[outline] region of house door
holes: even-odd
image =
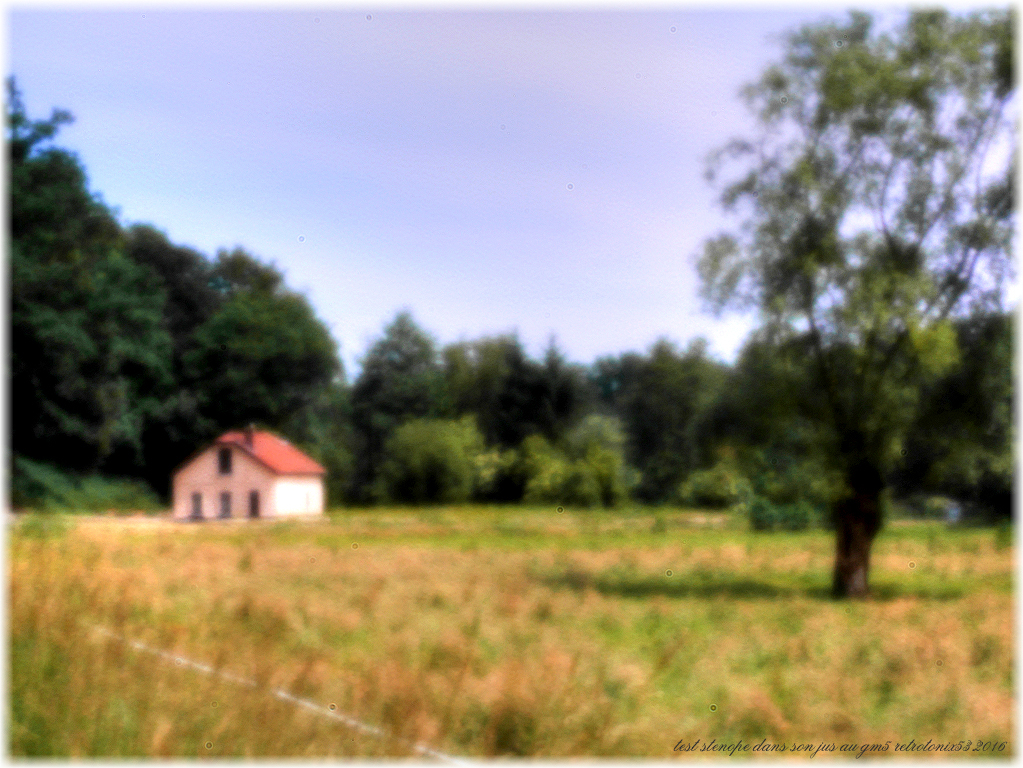
[[[202,498],[201,493],[196,492],[191,495],[192,504],[191,519],[202,519]]]
[[[255,518],[259,517],[259,492],[256,490],[251,490],[249,496],[249,518]]]
[[[231,517],[231,494],[225,491],[220,494],[220,518],[227,518]]]

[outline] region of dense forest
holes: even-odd
[[[30,119],[12,79],[7,94],[10,230],[10,491],[14,507],[160,505],[168,500],[170,475],[189,455],[224,431],[251,423],[277,431],[328,468],[328,505],[481,502],[613,507],[629,502],[724,507],[745,501],[763,528],[821,522],[843,492],[843,477],[822,453],[806,405],[822,395],[812,384],[812,358],[766,330],[750,337],[733,365],[714,360],[700,339],[682,348],[663,338],[646,350],[602,357],[588,366],[568,361],[552,339],[541,360],[530,357],[514,333],[441,345],[405,311],[393,318],[363,356],[359,377],[349,382],[331,334],[304,296],[290,289],[276,266],[238,247],[209,255],[172,243],[156,225],[123,223],[90,187],[82,160],[52,142],[71,115],[56,109],[48,119]],[[919,386],[912,418],[884,480],[887,496],[927,510],[930,497],[957,499],[970,513],[1008,517],[1012,493],[1012,314],[989,310],[952,319],[954,362]]]

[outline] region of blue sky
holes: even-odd
[[[56,142],[78,153],[95,189],[126,223],[152,223],[176,242],[209,254],[238,245],[281,268],[289,285],[305,294],[337,340],[349,375],[358,370],[357,360],[396,312],[405,307],[442,343],[516,330],[532,355],[540,355],[552,333],[569,359],[586,364],[603,354],[645,350],[661,335],[684,344],[703,335],[716,355],[730,361],[752,323],[747,317],[712,318],[701,306],[693,258],[704,239],[733,224],[715,207],[715,190],[702,178],[706,154],[753,127],[737,92],[781,54],[780,33],[805,23],[845,14],[840,8],[724,10],[655,8],[641,12],[376,10],[349,8],[205,11],[201,8],[96,10],[23,9],[8,12],[9,69],[16,77],[30,115],[42,118],[59,106],[77,117]]]

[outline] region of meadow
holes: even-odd
[[[466,507],[340,511],[321,521],[178,524],[167,521],[29,514],[12,523],[8,538],[10,662],[9,750],[14,757],[264,757],[393,758],[413,756],[412,741],[461,757],[680,757],[672,748],[680,742],[799,744],[893,744],[884,756],[898,760],[897,742],[994,742],[982,752],[912,754],[913,759],[1009,758],[1013,753],[1013,545],[1005,535],[987,528],[950,528],[940,523],[892,523],[880,534],[872,555],[872,600],[836,603],[828,597],[834,543],[828,531],[757,534],[724,514],[638,508],[598,513],[548,509]],[[359,731],[268,694],[277,687],[386,730],[389,737]],[[123,636],[255,682],[249,686],[204,673],[131,646]]]

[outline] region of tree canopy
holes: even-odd
[[[848,497],[839,507],[835,594],[866,594],[870,544],[880,525],[880,494],[917,408],[922,387],[957,365],[960,358],[952,318],[1003,309],[1004,290],[1013,278],[1012,240],[1015,224],[1013,201],[1016,149],[1012,71],[1013,21],[1008,10],[959,15],[930,10],[910,12],[898,30],[878,30],[869,14],[852,13],[847,21],[806,27],[789,36],[784,59],[744,92],[760,128],[755,136],[730,142],[710,163],[712,180],[727,161],[742,168],[737,178],[725,186],[720,202],[743,219],[739,231],[709,240],[699,262],[705,296],[714,307],[756,307],[771,338],[794,342],[778,348],[811,356],[814,381],[824,395],[813,417],[826,427],[819,445],[844,472]]]
[[[11,179],[11,363],[13,451],[32,457],[56,458],[61,464],[81,469],[96,469],[119,450],[140,456],[143,422],[170,385],[170,338],[161,325],[164,296],[158,291],[149,290],[145,271],[123,254],[121,229],[111,211],[87,189],[86,173],[74,155],[46,144],[72,117],[56,109],[49,120],[29,120],[14,82],[8,81],[8,151]]]

